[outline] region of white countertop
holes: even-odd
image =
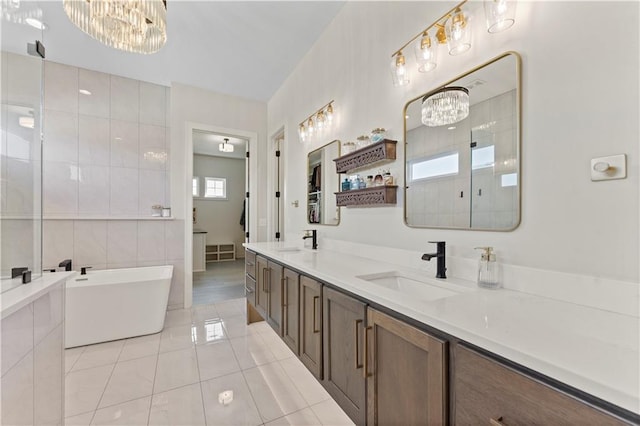
[[[284,247],[291,247],[292,243],[245,243],[244,247],[374,302],[552,378],[640,415],[640,318],[504,289],[487,290],[476,287],[474,283],[451,279],[443,280],[453,287],[460,285],[468,289],[459,294],[428,302],[418,301],[400,292],[382,288],[355,276],[396,270],[416,274],[423,273],[389,263],[322,249],[316,251],[304,248],[299,251],[279,251]]]
[[[45,273],[40,277],[27,284],[21,284],[1,294],[0,295],[0,301],[1,319],[5,318],[32,302],[48,291],[50,287],[68,279],[77,273],[73,271],[71,272],[65,272]]]

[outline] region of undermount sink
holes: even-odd
[[[366,275],[361,275],[356,277],[390,290],[396,291],[421,301],[432,301],[460,294],[468,290],[467,288],[442,280],[438,280],[405,273],[398,271],[387,271],[379,273]]]
[[[301,251],[301,248],[297,247],[283,247],[275,249],[278,252],[297,252]]]

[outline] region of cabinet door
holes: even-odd
[[[365,332],[365,345],[367,349],[367,356],[364,368],[369,376],[367,380],[367,425],[446,425],[446,406],[447,396],[446,373],[446,343],[399,320],[369,308],[367,317],[368,325]]]
[[[282,337],[282,322],[283,274],[283,267],[279,264],[272,261],[268,261],[268,274],[267,272],[268,281],[266,286],[268,294],[267,303],[268,307],[267,312],[267,321],[276,332]]]
[[[268,260],[260,256],[256,256],[256,280],[255,303],[256,310],[263,318],[267,318],[268,306],[268,292],[267,288],[269,277]]]
[[[306,276],[300,276],[300,358],[303,363],[314,375],[317,379],[322,380],[322,300],[321,296],[322,290],[322,285],[318,282]]]
[[[354,422],[359,425],[364,425],[366,421],[366,382],[363,366],[363,335],[365,327],[366,309],[366,304],[337,291],[324,287],[323,292],[323,335],[324,379],[323,384],[328,392]]]
[[[295,272],[285,268],[284,271],[283,294],[283,316],[282,320],[283,330],[282,337],[284,341],[296,355],[299,355],[299,284],[300,275]]]
[[[455,401],[454,410],[454,419],[456,425],[530,425],[621,425],[625,423],[548,386],[463,346],[457,345],[455,349],[454,382]]]
[[[245,273],[255,280],[256,278],[256,255],[255,253],[248,250],[245,250]]]

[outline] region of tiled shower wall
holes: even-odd
[[[174,274],[169,303],[171,307],[181,307],[183,303],[184,247],[183,221],[151,219],[151,205],[170,206],[169,181],[169,112],[170,88],[159,85],[46,61],[45,66],[44,128],[43,263],[44,268],[54,268],[63,259],[72,258],[75,270],[87,265],[97,269],[174,264]],[[80,90],[91,92],[83,95]]]

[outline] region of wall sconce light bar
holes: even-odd
[[[444,38],[444,27],[445,23],[450,16],[454,14],[457,9],[461,9],[462,7],[469,0],[464,0],[458,4],[448,11],[443,15],[426,28],[417,34],[402,46],[394,52],[391,56],[394,57],[402,52],[408,46],[417,39],[430,30],[438,25],[437,35],[438,43],[446,43],[446,38]]]
[[[471,28],[470,13],[466,8],[468,0],[463,0],[440,17],[426,28],[417,34],[398,49],[392,53],[391,69],[392,79],[394,86],[403,86],[409,84],[409,71],[403,52],[410,44],[416,42],[414,50],[419,72],[424,73],[436,68],[438,61],[438,46],[446,44],[448,48],[448,53],[453,56],[461,54],[471,49]],[[515,23],[515,12],[517,0],[484,0],[484,7],[485,19],[488,33],[493,34],[510,28]]]
[[[332,123],[334,116],[334,110],[333,103],[336,101],[332,100],[324,105],[309,116],[299,123],[299,137],[301,142],[305,142],[315,133],[320,131],[324,128],[329,127]]]

